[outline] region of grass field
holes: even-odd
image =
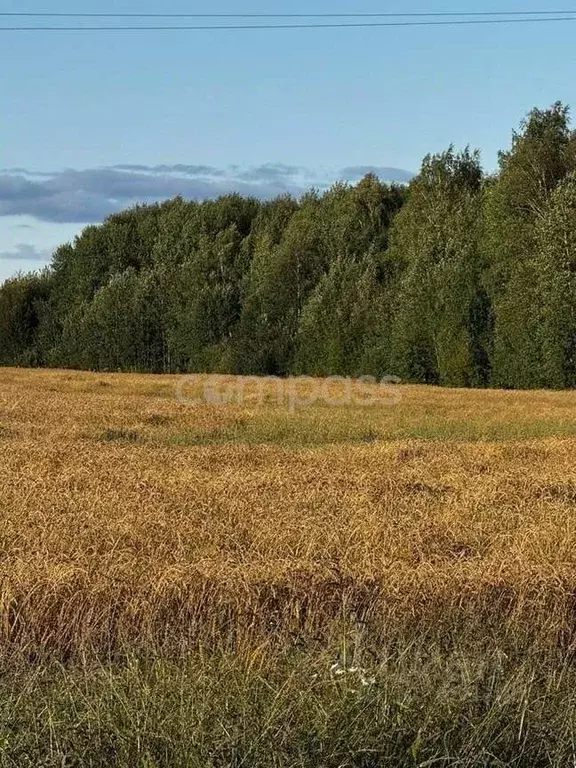
[[[203,385],[173,377],[0,369],[0,766],[140,766],[372,768],[394,766],[576,766],[576,393],[448,390],[408,386],[363,388],[364,403],[341,403],[343,383],[296,382],[299,399],[277,398],[277,385],[222,378],[221,389],[233,395],[229,403],[202,402]]]

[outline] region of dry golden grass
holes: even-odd
[[[175,399],[176,377],[0,370],[0,640],[2,647],[77,653],[90,649],[108,650],[126,642],[152,647],[162,643],[233,642],[248,636],[314,637],[343,617],[351,617],[377,635],[434,617],[437,628],[457,614],[481,621],[536,623],[569,644],[576,626],[573,604],[576,588],[576,393],[464,391],[402,386],[400,404],[390,406],[387,392],[374,407],[317,405],[292,412],[275,404],[185,405]]]

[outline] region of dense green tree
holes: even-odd
[[[274,243],[272,239],[264,237],[257,245],[246,282],[240,325],[240,345],[239,368],[243,373],[272,374],[287,374],[291,369],[294,357],[295,339],[303,306],[320,278],[327,271],[328,263],[321,235],[321,204],[318,194],[312,193],[304,198],[298,211],[291,216],[279,243]]]
[[[235,340],[235,370],[241,373],[270,373],[275,371],[274,350],[275,333],[271,318],[267,309],[273,301],[273,295],[269,298],[269,292],[273,278],[273,259],[292,218],[299,209],[298,203],[289,196],[283,196],[262,206],[246,244],[250,251],[250,265],[244,276],[241,287],[241,301],[242,307],[239,325]]]
[[[368,175],[355,187],[336,185],[323,200],[325,228],[323,233],[324,249],[329,256],[330,266],[317,285],[303,309],[299,325],[294,370],[305,374],[370,375],[386,375],[389,355],[392,299],[398,275],[398,264],[388,257],[387,247],[390,227],[405,198],[404,190],[382,184],[374,175]]]
[[[324,193],[312,192],[297,200],[287,195],[267,203],[235,194],[202,203],[177,198],[157,205],[141,205],[111,216],[100,226],[88,226],[73,242],[56,249],[51,266],[41,275],[21,275],[0,285],[0,364],[68,366],[103,370],[229,372],[268,374],[400,375],[403,379],[459,386],[551,387],[576,386],[576,136],[570,129],[567,108],[559,103],[547,110],[533,110],[513,137],[511,150],[501,154],[499,172],[485,179],[476,152],[452,150],[426,158],[419,174],[408,187],[388,186],[370,174],[356,185],[338,183]]]
[[[542,380],[546,385],[559,388],[576,386],[576,171],[564,179],[552,194],[547,207],[539,221],[537,232],[539,248],[535,262],[536,270],[538,303],[536,307],[539,321],[537,340],[540,344],[542,363]]]
[[[38,275],[20,275],[6,281],[0,288],[0,365],[19,366],[41,365],[44,361],[39,343],[39,330],[49,297],[50,283],[50,276],[46,273]]]
[[[487,352],[480,348],[483,336],[488,313],[479,311],[485,300],[481,284],[481,262],[479,252],[481,224],[481,189],[482,175],[478,154],[466,150],[458,154],[451,148],[445,152],[425,159],[419,176],[411,183],[408,201],[396,219],[392,232],[391,252],[405,266],[397,297],[394,324],[392,362],[394,373],[405,379],[426,382],[461,386],[485,384],[488,374]]]
[[[99,289],[91,301],[79,305],[70,317],[73,322],[67,322],[64,331],[63,349],[73,367],[102,370],[124,370],[128,371],[137,369],[137,352],[139,344],[137,318],[134,311],[137,277],[137,273],[132,267],[122,273],[114,275],[107,284]]]
[[[489,264],[487,284],[493,305],[495,325],[493,345],[493,383],[499,386],[525,388],[547,385],[545,366],[539,341],[539,326],[542,308],[538,287],[538,227],[547,210],[550,195],[569,171],[576,167],[576,145],[569,127],[568,108],[558,103],[546,110],[533,110],[523,122],[519,131],[514,133],[511,151],[500,153],[500,169],[496,179],[487,189],[485,212],[486,221],[484,247]]]
[[[241,308],[241,286],[248,265],[241,235],[233,223],[213,238],[205,235],[198,242],[195,250],[176,271],[177,284],[171,292],[173,302],[169,340],[173,356],[186,371],[230,370],[234,359],[233,334],[240,320]]]
[[[378,304],[383,300],[381,287],[378,282],[374,264],[367,260],[363,262],[338,258],[331,266],[327,274],[323,276],[303,309],[298,330],[294,372],[301,374],[324,376],[335,375],[347,375],[358,376],[376,373],[374,365],[366,362],[367,347],[372,354],[377,331],[376,324]]]

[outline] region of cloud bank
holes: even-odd
[[[371,171],[387,182],[408,182],[413,175],[402,169],[372,166],[348,167],[334,173],[317,173],[305,168],[277,163],[269,163],[251,168],[235,166],[220,168],[203,165],[146,165],[128,164],[81,170],[68,169],[49,173],[20,168],[0,169],[0,216],[31,216],[40,221],[55,223],[97,223],[114,213],[137,203],[151,203],[180,195],[187,199],[200,200],[214,198],[233,191],[267,200],[286,193],[298,196],[311,187],[323,189],[338,180],[354,182]],[[17,259],[18,249],[10,258]]]
[[[15,248],[9,251],[0,252],[0,261],[11,261],[16,262],[20,261],[31,262],[46,262],[50,256],[50,250],[37,249],[33,246],[28,244],[18,244]]]

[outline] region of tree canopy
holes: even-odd
[[[98,226],[89,226],[72,242],[59,247],[44,272],[15,276],[0,287],[0,365],[53,366],[113,371],[172,372],[218,372],[283,375],[398,376],[404,380],[455,386],[576,387],[576,133],[570,128],[569,109],[558,102],[546,110],[533,109],[513,134],[510,149],[500,153],[497,173],[485,174],[478,151],[451,148],[425,158],[420,171],[408,185],[390,185],[369,174],[356,185],[338,183],[324,193],[312,191],[298,200],[288,195],[266,202],[233,194],[206,202],[189,202],[180,198],[153,205],[140,205],[112,216]]]

